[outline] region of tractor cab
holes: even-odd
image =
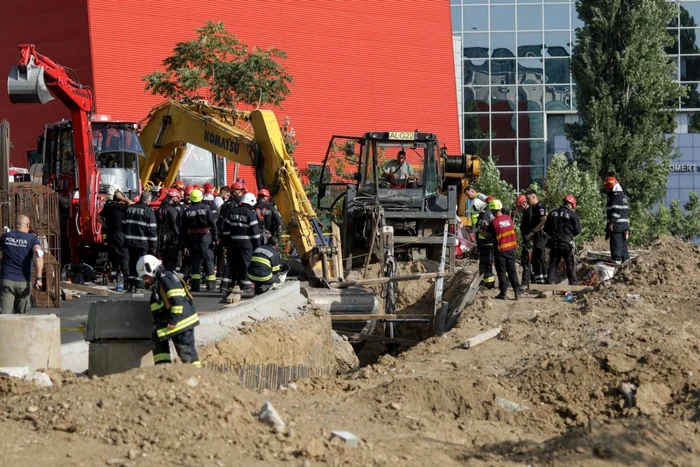
[[[331,139],[320,174],[309,174],[319,178],[317,208],[322,211],[328,211],[341,226],[344,259],[349,257],[347,267],[352,267],[351,261],[354,254],[359,259],[364,256],[360,252],[367,250],[379,225],[393,228],[395,244],[407,247],[400,249],[412,255],[418,249],[424,253],[442,243],[442,233],[445,222],[455,224],[456,190],[440,193],[443,180],[443,164],[437,136],[431,133],[415,132],[369,132],[360,137],[335,136]],[[381,210],[381,220],[377,222],[377,215]]]

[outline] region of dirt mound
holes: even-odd
[[[291,366],[302,365],[335,373],[340,370],[347,371],[355,367],[359,364],[350,344],[342,339],[334,339],[330,331],[331,327],[330,315],[324,311],[313,309],[293,320],[273,320],[258,323],[250,322],[248,326],[217,343],[206,346],[199,350],[200,359],[204,365],[213,365],[230,364],[234,366],[247,365],[275,364],[281,366]]]
[[[655,241],[649,248],[649,252],[631,261],[621,268],[612,281],[612,286],[602,298],[610,297],[612,299],[604,302],[608,307],[621,299],[641,299],[647,302],[666,308],[675,303],[687,300],[700,298],[700,277],[697,273],[700,262],[700,246],[684,242],[676,238],[664,236]]]

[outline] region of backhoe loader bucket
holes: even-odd
[[[21,69],[17,65],[11,68],[8,78],[8,97],[12,103],[37,103],[44,104],[54,99],[51,95],[45,83],[43,67],[35,66],[32,59],[25,69]]]

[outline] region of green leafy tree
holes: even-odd
[[[509,212],[514,205],[516,191],[511,184],[506,181],[501,179],[500,173],[493,158],[489,156],[482,159],[481,164],[481,174],[478,180],[474,185],[478,191],[489,196],[494,196],[502,202],[505,211]]]
[[[195,29],[198,37],[192,40],[177,43],[171,56],[162,61],[166,71],[156,71],[142,78],[146,83],[145,89],[153,94],[175,99],[189,98],[194,99],[206,99],[216,105],[233,108],[241,104],[259,107],[268,104],[279,106],[290,93],[292,78],[280,61],[288,56],[285,52],[273,47],[266,49],[256,47],[250,48],[224,27],[224,23],[207,21],[203,27]]]
[[[562,205],[562,198],[570,193],[577,199],[577,207],[576,211],[581,221],[582,233],[576,238],[579,242],[589,240],[602,232],[605,226],[604,219],[605,204],[600,192],[600,185],[594,177],[581,169],[576,161],[570,160],[563,154],[556,154],[547,168],[547,174],[544,184],[543,197],[545,204],[549,210],[555,209]]]
[[[577,40],[571,64],[572,73],[579,89],[577,94],[578,108],[581,118],[579,123],[567,125],[566,132],[580,167],[601,179],[611,172],[615,173],[626,190],[631,204],[632,232],[644,219],[638,218],[664,197],[670,162],[675,152],[673,139],[666,139],[665,134],[674,132],[676,110],[680,98],[684,96],[685,90],[674,82],[672,74],[674,68],[663,49],[674,42],[665,29],[678,10],[675,4],[659,0],[581,0],[577,5],[578,14],[585,26],[576,30]]]

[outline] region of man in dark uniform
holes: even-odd
[[[124,196],[120,189],[116,184],[109,187],[106,198],[107,200],[103,208],[99,213],[98,220],[102,226],[106,235],[108,254],[108,259],[111,266],[111,274],[115,280],[118,273],[121,270],[125,277],[128,275],[129,267],[129,259],[128,250],[124,245],[124,236],[121,223],[128,207],[133,201]]]
[[[610,239],[610,251],[612,259],[616,264],[621,264],[629,259],[629,255],[627,241],[630,226],[629,219],[629,202],[621,186],[615,177],[609,176],[606,180],[604,186],[608,199],[606,207],[607,214],[606,235],[606,239]]]
[[[522,291],[527,290],[533,278],[532,261],[532,250],[533,248],[532,241],[522,238],[521,260],[522,274],[521,289]],[[524,237],[523,233],[523,229],[527,230],[527,224],[529,224],[529,218],[525,215],[529,212],[529,205],[526,196],[521,194],[516,197],[515,208],[511,216],[515,221],[515,216],[519,214],[521,223],[521,237]]]
[[[479,198],[475,198],[472,203],[470,212],[471,218],[471,224],[476,229],[477,244],[479,255],[479,273],[483,275],[481,285],[489,289],[493,289],[495,285],[495,277],[493,272],[494,244],[493,240],[482,233],[479,229],[485,229],[493,219],[493,215],[489,209],[487,202]],[[490,201],[496,198],[490,197],[486,197]]]
[[[252,284],[247,277],[247,271],[253,252],[262,242],[259,222],[254,209],[256,198],[253,193],[247,193],[242,197],[240,206],[228,210],[223,226],[223,236],[226,241],[228,250],[228,262],[230,274],[229,292],[234,286],[239,285],[241,291],[248,293],[252,291]]]
[[[268,190],[264,188],[258,192],[258,201],[255,206],[255,210],[259,220],[265,243],[269,243],[272,237],[279,239],[281,235],[282,225],[282,220],[275,206],[270,200],[270,194]],[[275,245],[279,242],[275,241]]]
[[[534,283],[546,284],[547,278],[547,268],[545,259],[545,255],[547,243],[547,237],[544,228],[547,217],[547,212],[543,203],[538,200],[538,194],[532,189],[526,191],[526,196],[529,207],[524,213],[521,225],[521,233],[526,247],[531,249],[530,259],[531,261]]]
[[[232,184],[231,189],[231,195],[220,208],[217,223],[223,239],[224,223],[224,219],[226,219],[231,209],[238,207],[245,191],[245,187],[242,183],[237,181]],[[229,251],[226,251],[226,263],[223,267],[222,281],[220,287],[222,291],[227,291],[232,288],[231,284],[232,280],[231,265],[228,260]],[[229,248],[227,242],[222,242],[224,250]]]
[[[150,191],[144,191],[141,196],[138,202],[129,206],[122,221],[122,227],[124,234],[124,246],[128,248],[129,252],[129,274],[128,279],[129,287],[129,291],[135,292],[137,288],[144,288],[136,270],[136,264],[141,257],[147,254],[153,254],[156,252],[158,239],[157,228],[157,222],[155,213],[149,205],[153,196]]]
[[[163,263],[163,267],[168,270],[175,271],[177,267],[181,249],[181,215],[178,206],[180,202],[180,192],[176,189],[167,189],[166,197],[158,213],[159,219],[159,250]]]
[[[577,205],[577,201],[573,195],[568,195],[563,198],[563,205],[555,211],[551,211],[548,217],[545,229],[550,238],[550,260],[548,274],[548,283],[552,284],[556,283],[556,272],[562,259],[564,259],[569,285],[577,285],[578,281],[575,270],[574,255],[575,244],[574,238],[581,233],[581,226],[579,218],[575,211]]]
[[[155,364],[171,363],[171,358],[168,341],[172,341],[179,357],[183,363],[190,364],[197,367],[201,367],[195,344],[194,328],[198,325],[199,321],[192,296],[187,289],[186,284],[172,271],[162,267],[160,260],[150,254],[140,258],[137,263],[137,270],[140,277],[144,280],[146,287],[153,289],[150,299],[150,308],[153,314],[155,328],[152,337],[151,343]]]
[[[204,270],[204,280],[208,290],[213,290],[216,282],[213,259],[210,253],[211,245],[217,243],[216,228],[213,215],[208,205],[202,203],[203,195],[199,189],[194,189],[190,195],[191,204],[185,211],[182,224],[182,230],[185,241],[185,255],[189,257],[189,262],[191,269],[191,291],[199,293],[202,280],[202,266]]]
[[[253,252],[251,260],[248,267],[247,274],[248,279],[252,282],[255,288],[255,294],[259,295],[269,290],[275,284],[279,283],[278,273],[280,269],[281,258],[277,250],[277,237],[271,237],[270,243],[258,246]]]

